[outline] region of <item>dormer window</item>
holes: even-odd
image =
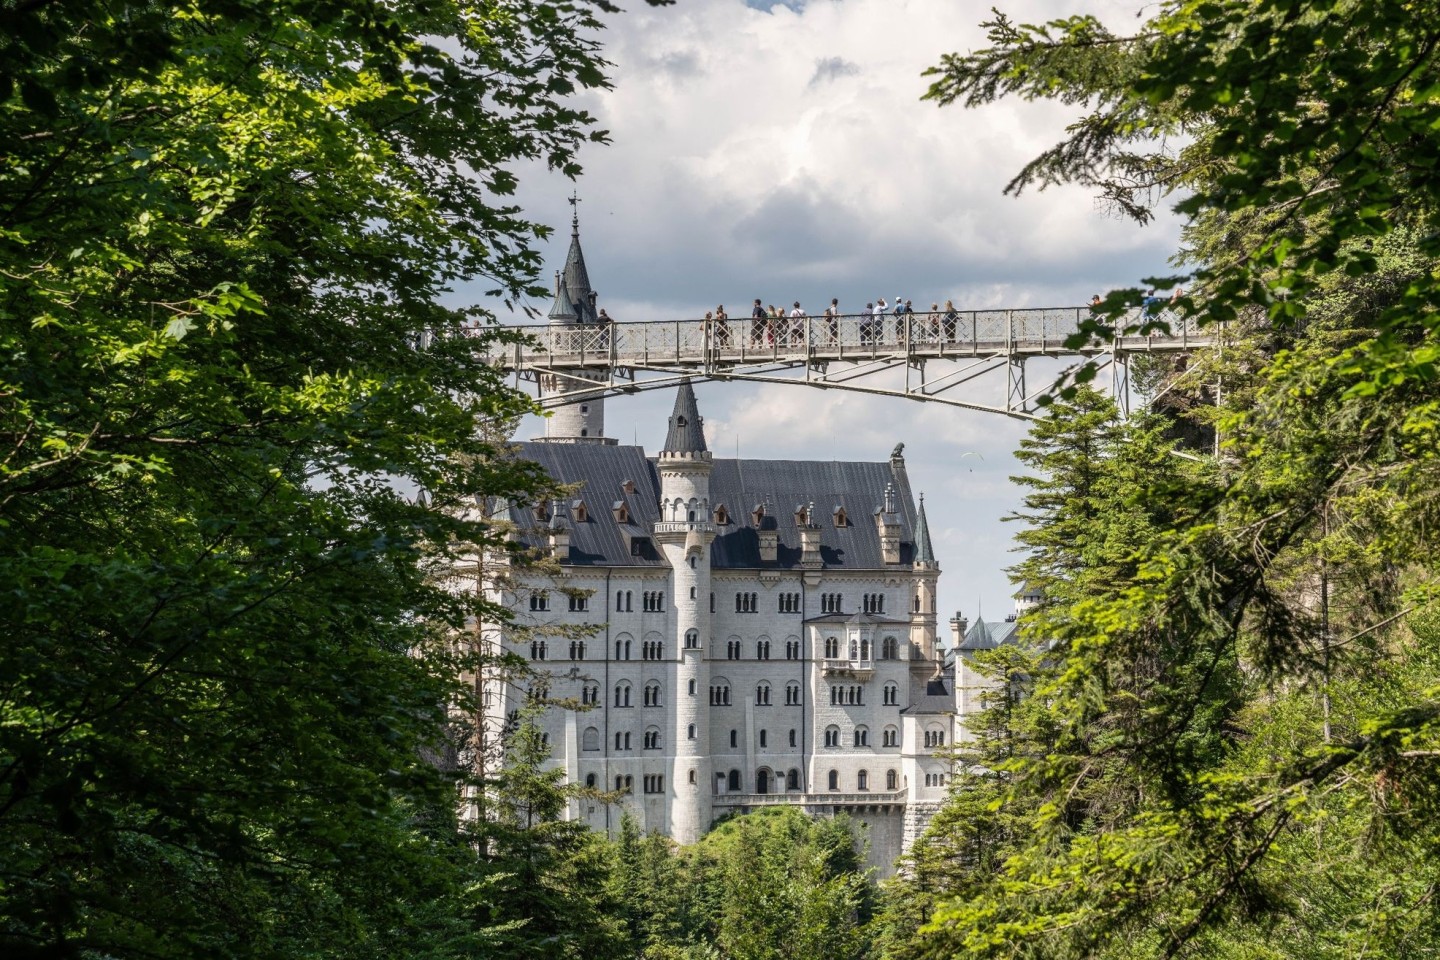
[[[844,507],[837,505],[834,509],[833,514],[834,524],[836,528],[843,528],[849,526],[848,516]]]
[[[808,512],[804,504],[796,505],[794,516],[795,522],[797,526],[807,526],[809,522]]]
[[[535,505],[533,509],[534,518],[539,521],[544,521],[549,519],[549,511],[546,503],[542,502]]]
[[[588,521],[588,510],[587,506],[583,500],[578,499],[572,501],[570,506],[572,518],[575,522],[582,523]]]
[[[632,495],[636,492],[637,488],[633,480],[627,479],[622,484],[622,489],[625,494]]]
[[[728,525],[730,521],[727,509],[723,504],[717,506],[714,512],[713,522],[717,525]]]
[[[612,512],[617,523],[625,524],[629,522],[628,505],[622,500],[617,500],[612,505]]]
[[[757,503],[752,510],[752,522],[754,526],[759,527],[765,516],[765,509],[763,504]]]
[[[688,421],[683,415],[676,416],[675,421],[677,428],[686,428]]]

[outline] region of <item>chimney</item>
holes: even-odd
[[[570,532],[557,503],[549,524],[548,533],[549,544],[552,556],[557,560],[563,563],[568,561],[570,557]]]
[[[900,544],[901,530],[899,518],[896,512],[896,492],[893,483],[886,486],[882,507],[876,510],[875,516],[878,534],[881,542],[882,561],[889,564],[900,564]]]
[[[823,565],[821,554],[821,528],[816,519],[813,501],[805,511],[797,511],[797,524],[799,531],[802,551],[801,566],[809,568],[817,568]]]
[[[954,617],[949,621],[951,630],[952,640],[952,648],[957,651],[962,646],[965,636],[968,631],[968,619],[963,616],[961,611],[957,610]]]

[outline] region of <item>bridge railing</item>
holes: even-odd
[[[1078,331],[1087,307],[1004,310],[976,310],[898,315],[849,314],[833,317],[780,317],[627,322],[603,324],[532,325],[508,328],[529,338],[527,343],[487,345],[486,354],[501,365],[563,362],[570,365],[635,365],[698,362],[744,362],[800,355],[853,360],[869,355],[913,353],[930,356],[985,352],[1065,352],[1064,341]],[[1122,344],[1132,348],[1150,344],[1176,345],[1207,340],[1196,320],[1161,311],[1152,318],[1169,324],[1169,334],[1121,337]],[[1132,326],[1141,320],[1138,308],[1120,322]]]

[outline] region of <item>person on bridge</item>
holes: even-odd
[[[838,305],[838,298],[833,298],[825,310],[826,324],[829,344],[838,344],[839,336],[839,325],[838,320],[840,313]]]
[[[714,317],[715,325],[714,334],[716,346],[722,348],[729,347],[731,342],[731,333],[728,326],[728,317],[722,304],[717,306]]]
[[[928,337],[931,342],[939,342],[941,333],[941,328],[940,309],[938,303],[932,302],[928,319]]]
[[[947,341],[955,341],[957,338],[959,316],[952,301],[947,299],[945,303],[945,312],[943,318],[944,323],[945,337]]]
[[[873,318],[875,307],[874,302],[867,302],[859,324],[859,333],[861,345],[867,343],[871,338],[871,332],[873,325]]]
[[[781,322],[784,312],[779,310],[772,304],[767,306],[766,325],[766,344],[775,346],[778,337],[783,334],[783,326]]]
[[[752,310],[752,320],[750,332],[750,341],[752,346],[759,346],[763,341],[763,335],[765,312],[760,298],[755,298]]]
[[[802,345],[805,340],[807,312],[801,307],[800,301],[795,301],[790,314],[790,335],[791,343],[795,345]]]
[[[888,309],[884,297],[877,298],[872,315],[872,323],[870,331],[870,343],[884,338],[884,315]]]

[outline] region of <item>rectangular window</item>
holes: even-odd
[[[570,612],[588,612],[588,596],[578,596],[573,594],[569,596],[569,608]]]

